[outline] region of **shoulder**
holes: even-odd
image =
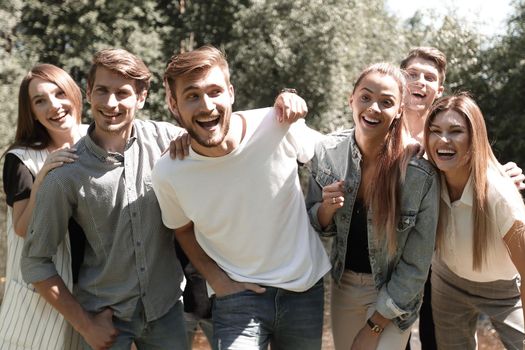
[[[276,116],[276,112],[275,108],[271,107],[265,107],[267,108],[263,108],[234,112],[234,114],[240,115],[246,119],[248,123],[253,122],[251,121],[273,118],[274,121]]]
[[[414,155],[410,160],[408,164],[407,171],[407,175],[410,171],[410,173],[419,173],[426,176],[431,177],[437,177],[438,172],[434,166],[426,159],[418,155]]]
[[[318,144],[318,149],[328,150],[343,147],[352,147],[354,143],[352,141],[354,137],[354,129],[347,129],[335,131],[324,136],[322,140]]]
[[[522,202],[522,198],[514,184],[512,180],[505,174],[491,167],[487,170],[487,194],[489,202],[496,203],[501,202],[506,203],[511,207],[515,201],[521,206]]]
[[[134,127],[136,128],[136,132],[146,136],[167,136],[171,137],[178,134],[182,128],[179,127],[171,123],[162,121],[142,120],[136,119],[134,122]]]
[[[407,167],[403,185],[403,192],[405,196],[415,197],[422,196],[432,191],[432,196],[439,197],[440,184],[439,173],[435,167],[427,160],[419,156],[413,156],[410,160]]]

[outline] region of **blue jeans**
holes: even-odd
[[[165,315],[158,319],[150,322],[146,322],[143,304],[139,301],[132,317],[132,321],[126,321],[113,317],[113,321],[114,327],[118,329],[119,333],[115,342],[110,349],[121,350],[129,350],[133,341],[138,350],[161,350],[166,349],[187,350],[188,347],[183,312],[183,306],[181,301],[178,301]],[[87,343],[82,338],[82,344],[84,349],[91,349]]]
[[[289,350],[321,350],[321,343],[323,323],[324,297],[323,279],[305,292],[294,292],[272,287],[265,287],[266,291],[260,294],[247,290],[227,296],[214,298],[212,314],[214,330],[214,343],[218,349],[238,349],[242,350],[257,349],[267,349],[270,343],[272,350],[284,349]]]

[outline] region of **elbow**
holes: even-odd
[[[16,235],[24,239],[25,239],[27,232],[27,227],[21,227],[21,225],[14,225],[14,231]]]

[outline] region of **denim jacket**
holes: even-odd
[[[434,249],[439,206],[439,178],[437,172],[429,162],[421,158],[415,157],[410,160],[401,192],[400,215],[397,227],[397,249],[393,256],[389,256],[385,239],[379,239],[373,228],[371,220],[372,214],[370,208],[367,212],[369,257],[372,273],[378,293],[376,310],[385,317],[392,320],[401,330],[405,330],[411,326],[416,319],[421,304],[424,287]],[[323,236],[335,236],[332,248],[332,277],[339,284],[345,268],[345,261],[349,231],[353,208],[361,181],[361,154],[356,144],[353,129],[336,135],[330,135],[324,141],[317,145],[315,156],[309,164],[311,174],[306,202],[310,220],[314,228]],[[323,231],[318,223],[317,212],[322,200],[322,187],[344,179],[345,195],[344,206],[335,213],[332,223]]]

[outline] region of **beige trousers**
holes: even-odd
[[[365,325],[367,320],[374,312],[378,293],[371,274],[356,273],[347,269],[343,274],[340,286],[332,281],[331,304],[332,329],[335,347],[336,350],[347,350],[351,349],[353,341],[357,334]],[[403,332],[392,323],[390,323],[381,334],[377,350],[404,350],[410,335],[410,328]]]

